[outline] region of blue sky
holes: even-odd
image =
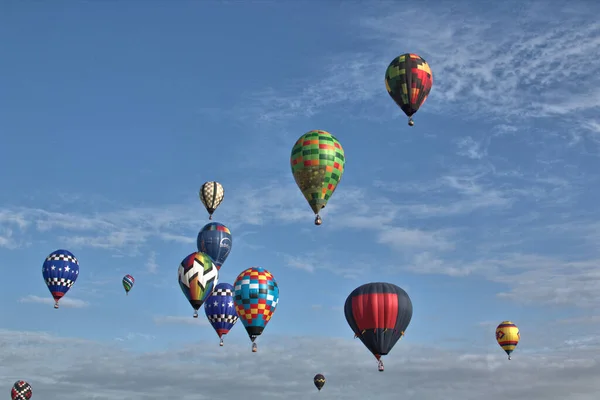
[[[476,399],[501,393],[534,400],[554,395],[566,400],[595,399],[600,361],[600,273],[598,187],[600,128],[600,24],[593,17],[600,9],[583,0],[551,11],[545,3],[497,6],[458,1],[450,12],[440,3],[242,2],[59,2],[3,2],[0,6],[0,169],[0,268],[7,279],[1,292],[0,355],[11,362],[0,365],[0,387],[24,378],[33,384],[35,399],[161,399],[168,394],[182,399],[247,396],[306,400],[317,394],[311,378],[321,372],[329,379],[320,398],[391,399],[401,393],[408,399]],[[258,265],[271,271],[280,285],[280,302],[253,355],[241,322],[228,334],[224,349],[203,316],[197,320],[175,281],[179,262],[195,249],[196,233],[209,220],[197,196],[201,183],[215,179],[225,186],[225,199],[214,217],[233,231],[233,249],[221,271],[220,280],[231,283],[246,268]],[[414,303],[414,315],[405,337],[386,358],[386,373],[378,374],[373,357],[354,337],[341,312],[346,297],[356,286],[373,281],[389,281],[405,288]],[[342,181],[323,214],[324,225],[315,228],[312,213],[294,182],[288,162],[294,140],[311,129],[328,130],[342,142],[348,160]],[[386,92],[382,77],[390,60],[408,51],[426,58],[434,74],[434,88],[411,128]],[[80,278],[55,311],[40,272],[44,258],[57,247],[70,249],[80,261]],[[506,318],[518,324],[523,338],[510,363],[494,339],[494,327]],[[127,273],[137,280],[126,298],[120,280]]]

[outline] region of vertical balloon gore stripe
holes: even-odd
[[[352,311],[359,330],[374,329],[395,329],[397,321],[398,311],[398,298],[396,294],[388,293],[380,293],[378,294],[366,294],[358,295],[352,298]]]

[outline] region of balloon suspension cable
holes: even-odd
[[[384,370],[384,365],[382,360],[378,360],[378,370],[381,372],[385,371]]]
[[[409,117],[408,124],[410,126],[414,126],[414,122],[412,118],[413,117]]]
[[[257,352],[257,345],[258,344],[254,343],[252,345],[252,352]]]
[[[194,318],[198,318],[198,313],[199,312],[195,311],[193,316]]]
[[[317,214],[315,219],[314,224],[318,226],[322,224],[322,220],[320,216]]]
[[[220,341],[220,346],[224,346],[224,342],[222,338]]]

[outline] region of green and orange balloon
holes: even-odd
[[[345,163],[345,156],[343,148],[337,138],[324,130],[313,130],[306,133],[299,138],[293,147],[290,160],[292,172],[296,183],[316,216],[314,225],[321,225],[322,220],[318,213],[324,208],[336,189],[343,175]]]

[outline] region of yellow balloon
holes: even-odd
[[[496,339],[498,343],[507,354],[510,361],[511,357],[511,354],[514,350],[518,344],[520,339],[520,335],[519,328],[515,324],[510,321],[502,321],[496,329]]]

